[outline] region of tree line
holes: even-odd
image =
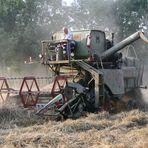
[[[71,28],[76,30],[83,29],[98,29],[110,31],[115,32],[120,39],[122,39],[126,36],[140,29],[147,31],[148,21],[148,0],[109,0],[74,0],[71,6],[66,6],[62,4],[62,0],[0,0],[0,59],[5,63],[9,65],[18,62],[22,61],[29,57],[37,58],[41,48],[40,41],[44,39],[49,39],[51,34],[62,29],[63,26],[67,26]]]

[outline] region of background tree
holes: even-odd
[[[120,28],[120,33],[122,37],[127,36],[127,35],[132,33],[136,31],[137,30],[142,29],[147,30],[147,18],[146,20],[148,13],[148,1],[146,0],[133,0],[135,1],[129,0],[117,0],[116,4],[114,8],[115,11],[114,12],[117,24]]]
[[[2,39],[0,45],[0,52],[2,57],[5,62],[5,63],[10,64],[21,60],[22,61],[31,56],[34,57],[38,57],[39,50],[40,46],[40,41],[47,38],[47,36],[49,37],[51,33],[53,33],[56,29],[56,27],[62,25],[61,17],[62,15],[61,0],[51,1],[52,0],[47,0],[43,1],[39,0],[33,1],[35,0],[0,0],[0,26],[1,36],[0,36]]]
[[[71,24],[76,26],[74,28],[95,29],[105,30],[105,28],[114,28],[111,30],[114,30],[115,23],[115,19],[113,15],[113,7],[114,3],[113,1],[99,0],[91,0],[93,1],[87,0],[76,0],[78,1],[74,3],[72,7],[72,9],[68,9],[71,11],[68,13],[72,18],[73,22],[72,20]]]
[[[136,1],[128,0],[109,0],[111,1],[103,0],[74,0],[73,4],[67,7],[62,5],[62,0],[4,0],[0,0],[0,57],[3,61],[9,65],[13,63],[23,61],[31,56],[34,58],[38,58],[38,55],[40,51],[40,41],[44,39],[50,39],[51,34],[62,29],[65,25],[75,30],[84,29],[97,29],[115,32],[120,39],[120,40],[139,29],[143,29],[147,30],[148,22],[148,0],[134,0]]]

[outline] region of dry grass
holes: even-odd
[[[28,114],[28,112],[20,109],[12,108],[2,108],[0,111],[0,147],[9,148],[33,148],[78,148],[97,148],[101,147],[105,148],[118,147],[122,148],[127,147],[148,148],[148,112],[138,111],[140,110],[135,110],[128,112],[124,112],[114,115],[110,115],[105,112],[97,114],[90,114],[86,117],[75,120],[71,120],[69,119],[63,122],[57,122],[39,118],[32,114]]]

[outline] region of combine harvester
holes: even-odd
[[[114,46],[114,36],[112,33],[112,39],[108,40],[106,37],[105,32],[98,30],[84,30],[82,31],[73,31],[73,40],[63,40],[63,32],[58,32],[53,35],[51,40],[46,40],[42,41],[42,45],[41,62],[44,65],[49,66],[54,73],[54,78],[53,82],[51,86],[51,90],[46,94],[41,92],[39,88],[35,78],[28,78],[24,78],[22,86],[19,92],[23,102],[24,107],[33,106],[38,106],[39,108],[36,113],[38,115],[46,115],[61,116],[61,115],[65,118],[76,118],[81,116],[85,112],[94,112],[103,111],[116,112],[123,109],[132,108],[137,107],[137,103],[135,99],[125,100],[121,99],[124,95],[133,90],[137,88],[142,88],[142,82],[144,67],[144,63],[139,60],[133,47],[131,53],[134,53],[133,56],[129,55],[124,56],[121,50],[139,39],[141,39],[148,43],[148,41],[142,32],[137,32],[128,37]],[[37,94],[35,100],[31,99],[34,103],[28,103],[28,99],[24,99],[23,86],[28,79],[31,79],[37,88],[36,92],[31,92],[29,88],[26,94]],[[40,96],[45,96],[48,98],[48,102],[46,104],[41,101],[42,100]],[[71,73],[67,73],[67,69],[70,69]]]

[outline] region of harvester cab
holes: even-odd
[[[49,66],[54,72],[59,77],[64,75],[60,71],[64,66],[68,66],[77,71],[70,77],[69,73],[65,72],[64,76],[68,78],[69,81],[74,83],[72,85],[68,82],[62,94],[65,97],[65,102],[59,111],[62,114],[69,114],[74,115],[73,106],[75,111],[80,112],[80,110],[84,110],[88,111],[90,108],[94,111],[103,110],[112,110],[112,108],[116,108],[117,101],[119,101],[122,96],[133,89],[141,87],[143,74],[144,66],[140,59],[137,58],[137,56],[131,57],[126,56],[124,57],[120,51],[125,47],[131,44],[135,41],[141,38],[146,42],[148,41],[142,32],[137,32],[115,45],[113,40],[114,36],[113,33],[110,41],[106,37],[105,32],[98,30],[85,30],[81,31],[73,31],[73,40],[62,40],[62,32],[58,32],[52,35],[52,40],[46,40],[42,41],[42,63]],[[81,85],[84,88],[85,92],[77,93],[77,95],[74,95],[74,90],[79,89]],[[66,96],[72,96],[67,98],[66,100]]]
[[[56,33],[52,36],[52,40],[48,41],[42,41],[42,55],[44,60],[43,61],[44,63],[48,63],[48,59],[50,61],[61,61],[61,64],[63,60],[68,60],[72,59],[76,60],[85,59],[89,58],[92,54],[92,52],[97,52],[97,54],[103,53],[106,48],[106,46],[105,33],[101,31],[95,30],[86,30],[84,31],[76,31],[72,32],[73,34],[73,40],[64,40],[62,39],[63,33],[61,32]],[[68,56],[70,57],[65,58],[64,53],[65,55],[66,51]],[[53,53],[54,51],[54,58],[52,57],[53,55],[51,52]],[[59,50],[56,49],[58,48]],[[50,55],[51,57],[49,57]],[[50,54],[49,53],[50,51]]]

